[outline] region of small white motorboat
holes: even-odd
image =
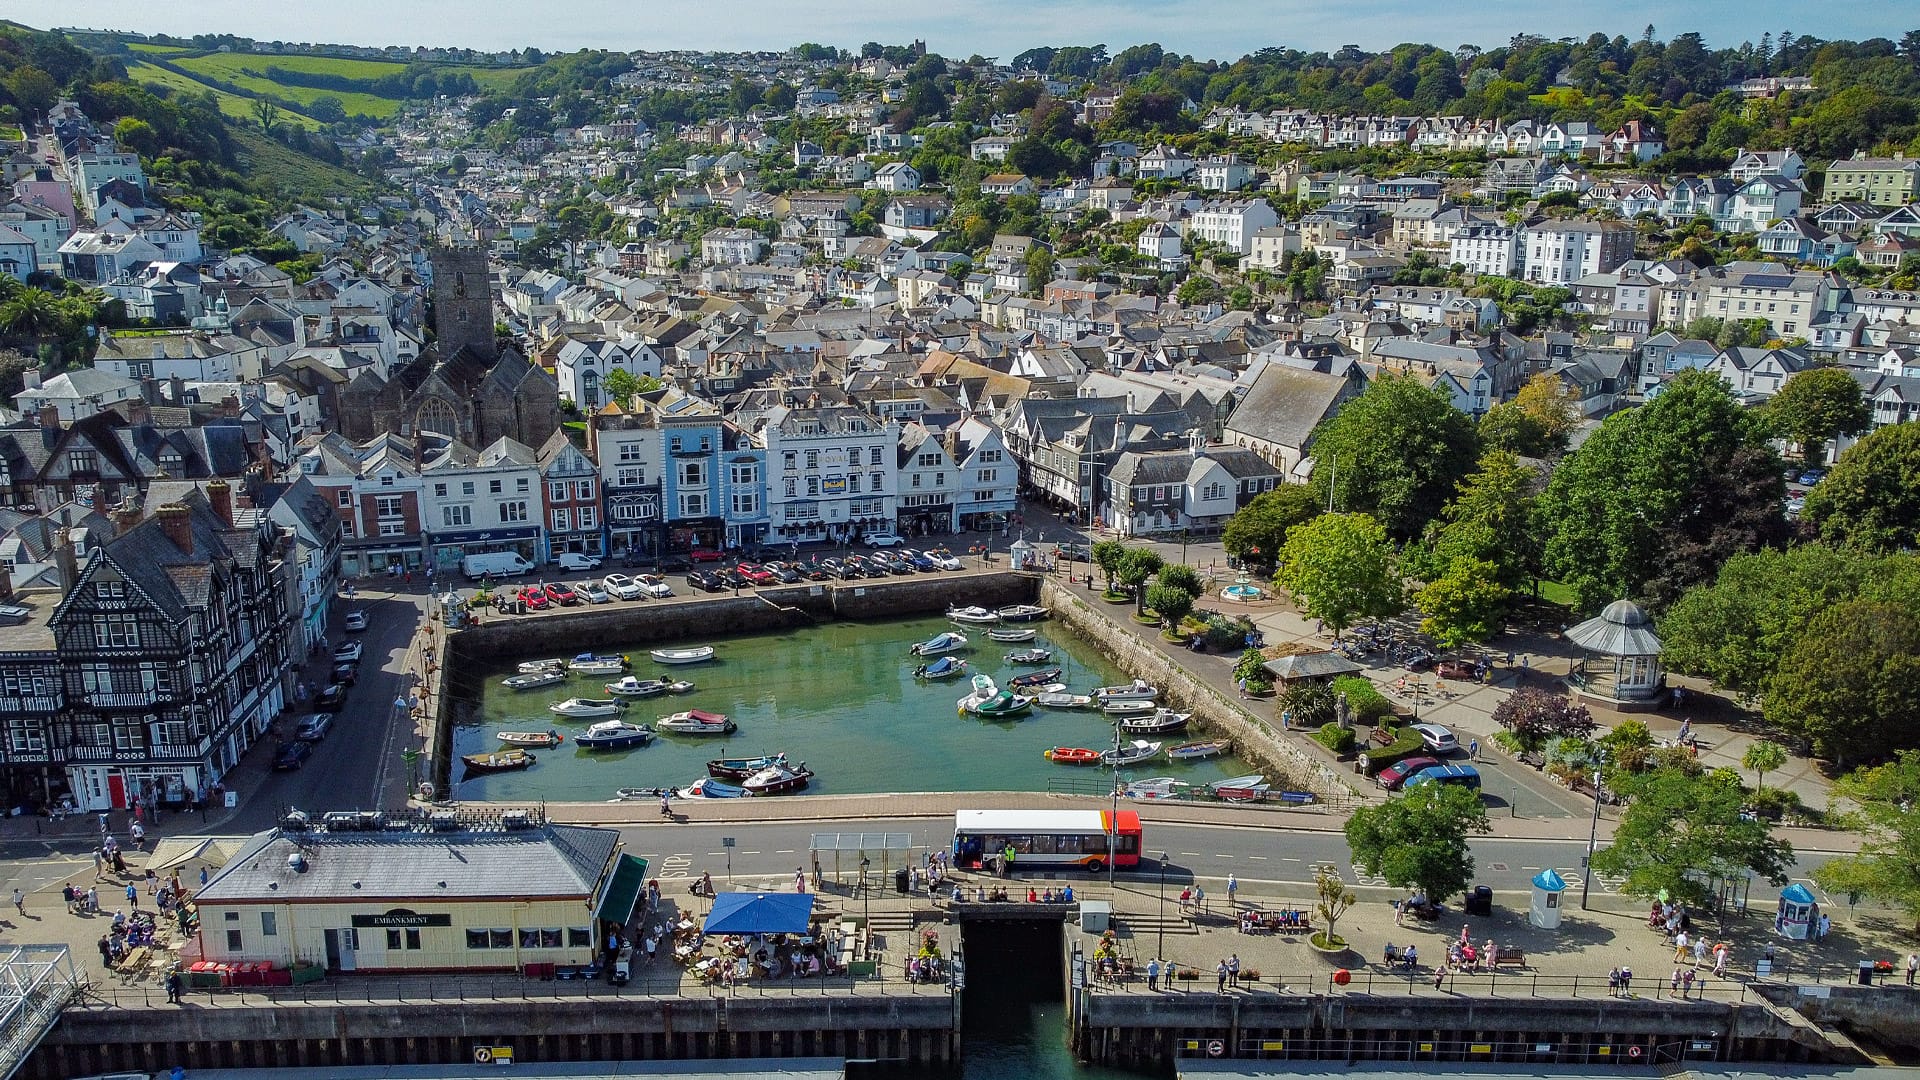
[[[521,662],[516,669],[522,674],[535,673],[565,668],[567,661],[561,658],[550,658],[538,660]]]
[[[731,733],[736,730],[736,726],[727,715],[699,710],[688,710],[659,718],[655,725],[660,731],[680,734],[703,735],[722,735]]]
[[[697,686],[691,681],[685,680],[674,680],[666,683],[666,689],[668,693],[678,695],[693,692]]]
[[[967,660],[948,655],[940,657],[933,661],[919,666],[914,672],[916,678],[931,680],[952,678],[966,673],[969,666]]]
[[[1127,798],[1148,800],[1184,797],[1192,786],[1187,782],[1170,777],[1157,777],[1132,781],[1120,787],[1120,794]]]
[[[1123,767],[1136,764],[1156,757],[1164,744],[1160,742],[1150,742],[1143,740],[1133,740],[1132,742],[1116,749],[1101,752],[1100,759],[1102,764],[1117,767]]]
[[[1032,665],[1043,665],[1051,662],[1052,650],[1041,648],[1030,648],[1030,649],[1010,651],[1003,655],[1004,661],[1011,664]]]
[[[1264,776],[1259,774],[1250,774],[1214,782],[1208,786],[1213,795],[1225,801],[1244,802],[1258,801],[1265,798],[1271,787]]]
[[[641,679],[632,675],[628,675],[616,681],[604,684],[605,691],[610,694],[625,697],[648,697],[666,693],[669,685],[664,681],[655,679]]]
[[[1102,701],[1102,711],[1111,717],[1134,717],[1154,714],[1159,708],[1156,702],[1149,700],[1109,700]]]
[[[1116,701],[1144,701],[1151,702],[1157,700],[1159,692],[1157,688],[1140,679],[1131,683],[1099,688],[1093,691],[1093,696],[1104,705]]]
[[[1036,698],[1036,702],[1043,707],[1071,709],[1087,708],[1093,704],[1092,696],[1060,692],[1041,691]]]
[[[743,781],[742,786],[752,795],[771,795],[801,790],[808,786],[814,774],[802,761],[795,767],[782,762],[771,765]]]
[[[999,608],[996,613],[1000,620],[1007,622],[1027,622],[1045,619],[1049,613],[1048,609],[1039,605],[1024,604],[1003,607]]]
[[[1000,622],[1000,616],[993,611],[979,606],[970,606],[962,608],[950,608],[947,613],[949,621],[973,625],[992,625]]]
[[[996,642],[1009,643],[1016,643],[1034,641],[1037,635],[1037,630],[1030,628],[996,627],[988,631],[988,637]]]
[[[612,716],[628,707],[625,701],[606,699],[571,698],[550,704],[547,709],[554,714],[573,718],[587,718]]]
[[[971,643],[965,634],[957,631],[947,631],[921,642],[914,644],[910,649],[911,654],[917,656],[930,656],[953,652],[968,648]]]
[[[577,674],[592,675],[617,675],[627,670],[630,666],[630,661],[623,655],[606,655],[582,653],[566,663],[567,669]]]
[[[710,645],[682,649],[657,649],[650,652],[651,658],[657,663],[665,665],[683,665],[704,662],[715,658],[715,649]]]
[[[495,736],[500,742],[509,746],[522,747],[550,747],[559,745],[566,737],[557,731],[549,730],[544,732],[538,731],[498,731]]]
[[[686,787],[678,789],[673,792],[676,797],[687,798],[734,798],[747,797],[752,793],[742,786],[730,783],[709,776],[703,777]]]
[[[518,691],[537,689],[565,682],[569,677],[568,673],[561,669],[547,669],[540,671],[520,674],[508,677],[501,682],[504,687]]]
[[[1181,713],[1168,709],[1160,708],[1152,716],[1136,716],[1119,719],[1119,730],[1126,734],[1150,735],[1169,734],[1184,730],[1191,718],[1191,713]]]

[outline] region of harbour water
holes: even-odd
[[[495,750],[497,730],[556,730],[570,737],[560,747],[534,751],[539,762],[525,771],[467,777],[456,759],[454,795],[465,800],[600,801],[621,788],[683,786],[704,775],[710,758],[784,752],[816,773],[809,794],[922,791],[1046,790],[1050,779],[1069,777],[1098,782],[1111,771],[1055,765],[1041,756],[1049,746],[1111,748],[1114,726],[1098,711],[1035,708],[1021,718],[995,722],[957,714],[956,701],[969,692],[967,677],[931,682],[915,678],[910,646],[954,627],[939,616],[863,623],[837,622],[783,632],[677,643],[715,645],[713,662],[671,668],[651,661],[646,648],[609,641],[557,640],[549,656],[567,656],[585,649],[628,654],[640,678],[686,678],[697,684],[695,692],[634,700],[623,715],[629,722],[651,724],[660,716],[688,709],[726,713],[739,727],[730,737],[662,735],[647,746],[613,753],[580,751],[570,740],[594,721],[555,717],[545,706],[572,696],[604,698],[609,676],[578,676],[542,690],[516,692],[499,685],[525,657],[464,669],[450,691],[460,696],[454,739],[455,756]],[[1074,693],[1127,680],[1088,642],[1048,622],[1038,622],[1036,642],[1015,644],[990,641],[983,626],[964,628],[972,646],[958,655],[998,682],[1036,668],[1005,663],[1004,653],[1037,646],[1054,650],[1051,664]],[[1201,783],[1250,771],[1236,756],[1189,763],[1156,760],[1122,773],[1127,777],[1170,776]],[[1168,745],[1199,735],[1165,738]]]

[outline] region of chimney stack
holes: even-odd
[[[217,478],[208,483],[206,490],[210,504],[217,515],[230,528],[234,526],[234,509],[232,489],[226,480]]]
[[[47,404],[42,406],[39,412],[39,418],[43,430],[57,436],[62,427],[57,406],[51,404]]]
[[[127,408],[127,417],[130,426],[141,427],[149,426],[151,422],[150,409],[146,400],[137,399],[128,403]]]
[[[13,598],[13,589],[11,579],[11,569],[4,564],[0,564],[0,603],[10,602]]]
[[[185,382],[184,377],[176,375],[169,377],[168,386],[167,403],[175,407],[185,406]]]
[[[65,528],[56,529],[54,536],[53,555],[58,572],[60,588],[64,594],[70,592],[76,586],[78,575],[77,558],[69,530]]]
[[[221,416],[228,418],[237,418],[241,415],[240,410],[240,403],[238,397],[233,395],[227,395],[221,401]]]
[[[162,529],[171,541],[180,549],[183,554],[190,555],[194,554],[194,545],[190,512],[186,506],[176,503],[169,503],[158,508],[156,515]]]

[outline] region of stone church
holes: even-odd
[[[436,338],[411,365],[395,370],[389,380],[365,369],[340,391],[340,432],[355,443],[390,433],[410,438],[422,432],[439,432],[472,447],[485,447],[504,436],[530,446],[542,445],[559,426],[558,387],[553,377],[510,345],[502,349],[497,342],[486,252],[475,244],[436,248],[430,255],[433,271],[431,303]]]

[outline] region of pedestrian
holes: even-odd
[[[112,946],[108,935],[102,934],[95,945],[102,959],[103,967],[111,970],[113,962]]]
[[[1906,984],[1910,986],[1915,985],[1916,973],[1920,971],[1920,953],[1910,953],[1907,959],[1905,970],[1906,974],[1905,978]]]
[[[1608,992],[1610,998],[1616,996],[1619,990],[1620,978],[1620,970],[1617,965],[1610,970],[1608,977]]]
[[[795,881],[796,893],[801,894],[806,894],[806,884],[804,870],[801,868],[796,868],[795,875]]]
[[[1227,964],[1229,985],[1237,988],[1241,964],[1236,952],[1228,957]]]
[[[1682,974],[1682,996],[1683,1000],[1690,998],[1697,978],[1696,972],[1690,968]]]
[[[1708,946],[1706,939],[1703,934],[1695,939],[1693,945],[1693,966],[1697,968],[1705,962]]]
[[[98,848],[94,850],[94,860],[96,876],[96,881],[104,873],[106,861],[106,856],[103,848]]]
[[[99,909],[97,888],[91,886],[85,891],[84,910],[89,913],[99,913]]]
[[[145,827],[140,820],[136,820],[130,827],[130,837],[136,846],[136,850],[144,852],[144,842],[146,835]]]
[[[1161,969],[1159,960],[1156,958],[1151,960],[1147,966],[1147,978],[1149,990],[1158,991],[1158,982]]]
[[[159,882],[156,873],[152,868],[148,868],[145,872],[145,878],[147,887],[147,891],[150,896],[157,895],[159,888]]]
[[[1720,943],[1714,951],[1714,957],[1713,974],[1717,977],[1724,978],[1729,958],[1729,947],[1724,943]]]
[[[1217,993],[1224,993],[1229,971],[1226,960],[1222,959],[1218,963],[1216,971],[1217,981]]]
[[[1468,745],[1468,756],[1470,761],[1477,761],[1480,749],[1480,745],[1477,739],[1471,739]]]
[[[1226,887],[1230,910],[1237,910],[1237,901],[1236,897],[1238,884],[1236,875],[1230,872]]]
[[[1016,855],[1015,847],[1010,840],[1003,850],[1003,869],[1004,875],[1010,878],[1013,874]]]
[[[1819,919],[1818,935],[1820,939],[1824,939],[1830,933],[1831,925],[1831,920],[1829,915],[1823,913]]]
[[[170,970],[164,981],[168,1003],[181,1004],[181,995],[183,983],[180,973],[176,970]]]
[[[125,893],[129,906],[136,910],[139,908],[139,890],[136,884],[130,883],[126,887]]]
[[[1440,990],[1448,973],[1448,965],[1443,963],[1435,969],[1434,981],[1433,985],[1436,990]]]
[[[1676,966],[1673,970],[1671,975],[1669,996],[1674,993],[1678,993],[1681,985],[1681,972],[1680,968]]]
[[[209,882],[209,871],[207,867],[203,866],[199,872],[199,884],[203,887]]]
[[[17,887],[12,890],[11,899],[19,914],[24,917],[26,914],[24,905],[25,903],[25,894]]]
[[[1206,896],[1203,887],[1197,884],[1194,887],[1193,903],[1196,911],[1202,913],[1206,913]]]

